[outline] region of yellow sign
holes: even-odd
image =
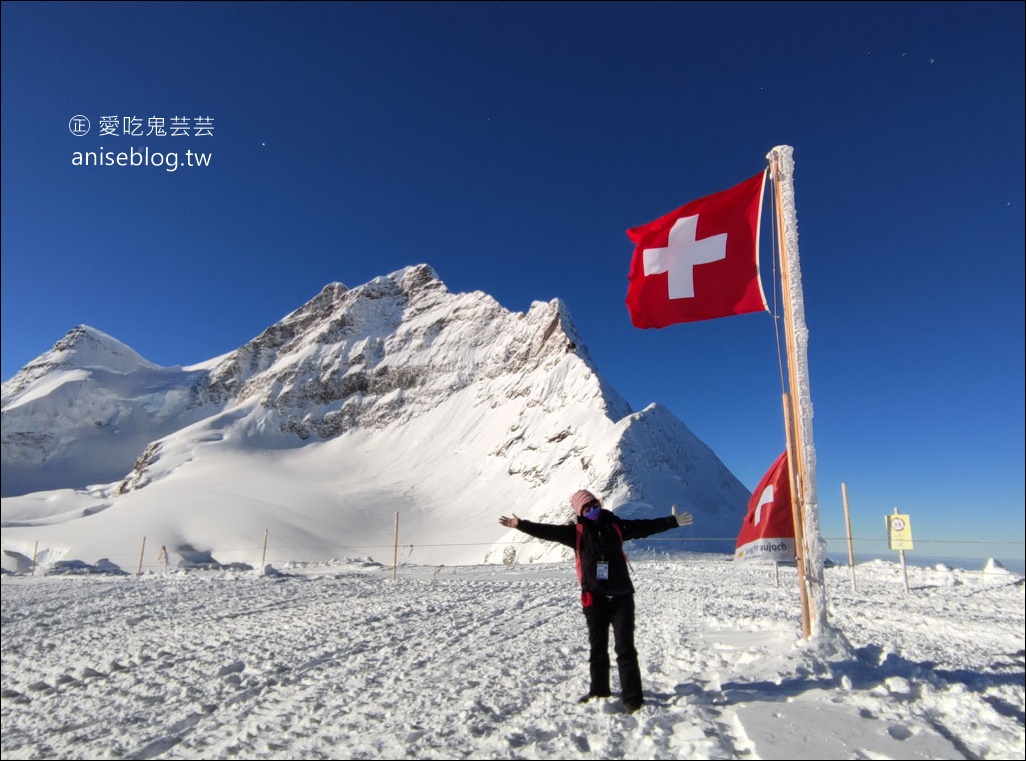
[[[889,548],[892,550],[913,550],[913,544],[910,517],[909,515],[892,514],[885,517],[888,534]]]

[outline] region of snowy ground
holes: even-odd
[[[1023,759],[1024,749],[1024,584],[1016,573],[910,568],[910,594],[895,563],[877,561],[857,567],[854,593],[848,567],[827,568],[830,632],[808,644],[801,639],[794,569],[781,569],[779,587],[771,567],[739,566],[718,557],[634,560],[640,652],[648,704],[635,715],[624,714],[617,698],[579,706],[575,699],[586,690],[587,646],[571,565],[453,567],[400,566],[395,582],[392,569],[362,560],[257,572],[194,571],[142,576],[3,576],[2,590],[2,753],[4,758],[97,758],[422,758]]]

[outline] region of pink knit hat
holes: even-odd
[[[574,493],[571,498],[571,503],[575,512],[578,516],[582,515],[585,507],[593,502],[599,502],[598,498],[589,491],[581,489]]]

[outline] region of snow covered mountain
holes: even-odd
[[[731,551],[729,544],[691,541],[692,537],[736,537],[750,494],[709,449],[665,408],[654,404],[637,413],[601,378],[561,301],[535,302],[527,313],[510,313],[484,292],[452,294],[428,265],[418,264],[352,289],[335,283],[239,349],[193,367],[158,367],[112,337],[80,325],[2,386],[3,560],[6,567],[23,566],[37,551],[40,562],[71,558],[92,563],[103,557],[124,568],[134,566],[140,539],[168,548],[172,562],[276,562],[362,555],[392,561],[397,522],[402,560],[419,563],[519,562],[565,558],[567,551],[500,528],[500,513],[559,523],[570,519],[569,494],[588,487],[625,518],[666,515],[672,502],[695,513],[695,526],[662,534],[647,543],[668,551]]]

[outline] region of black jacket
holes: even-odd
[[[556,524],[538,523],[520,519],[518,529],[536,538],[560,543],[575,549],[582,589],[591,593],[617,596],[630,594],[634,592],[622,546],[624,541],[641,538],[677,527],[677,521],[674,516],[652,519],[624,520],[609,511],[602,510],[596,522],[580,516],[574,524]],[[598,562],[608,562],[608,580],[597,579]],[[578,532],[580,540],[578,549]]]

